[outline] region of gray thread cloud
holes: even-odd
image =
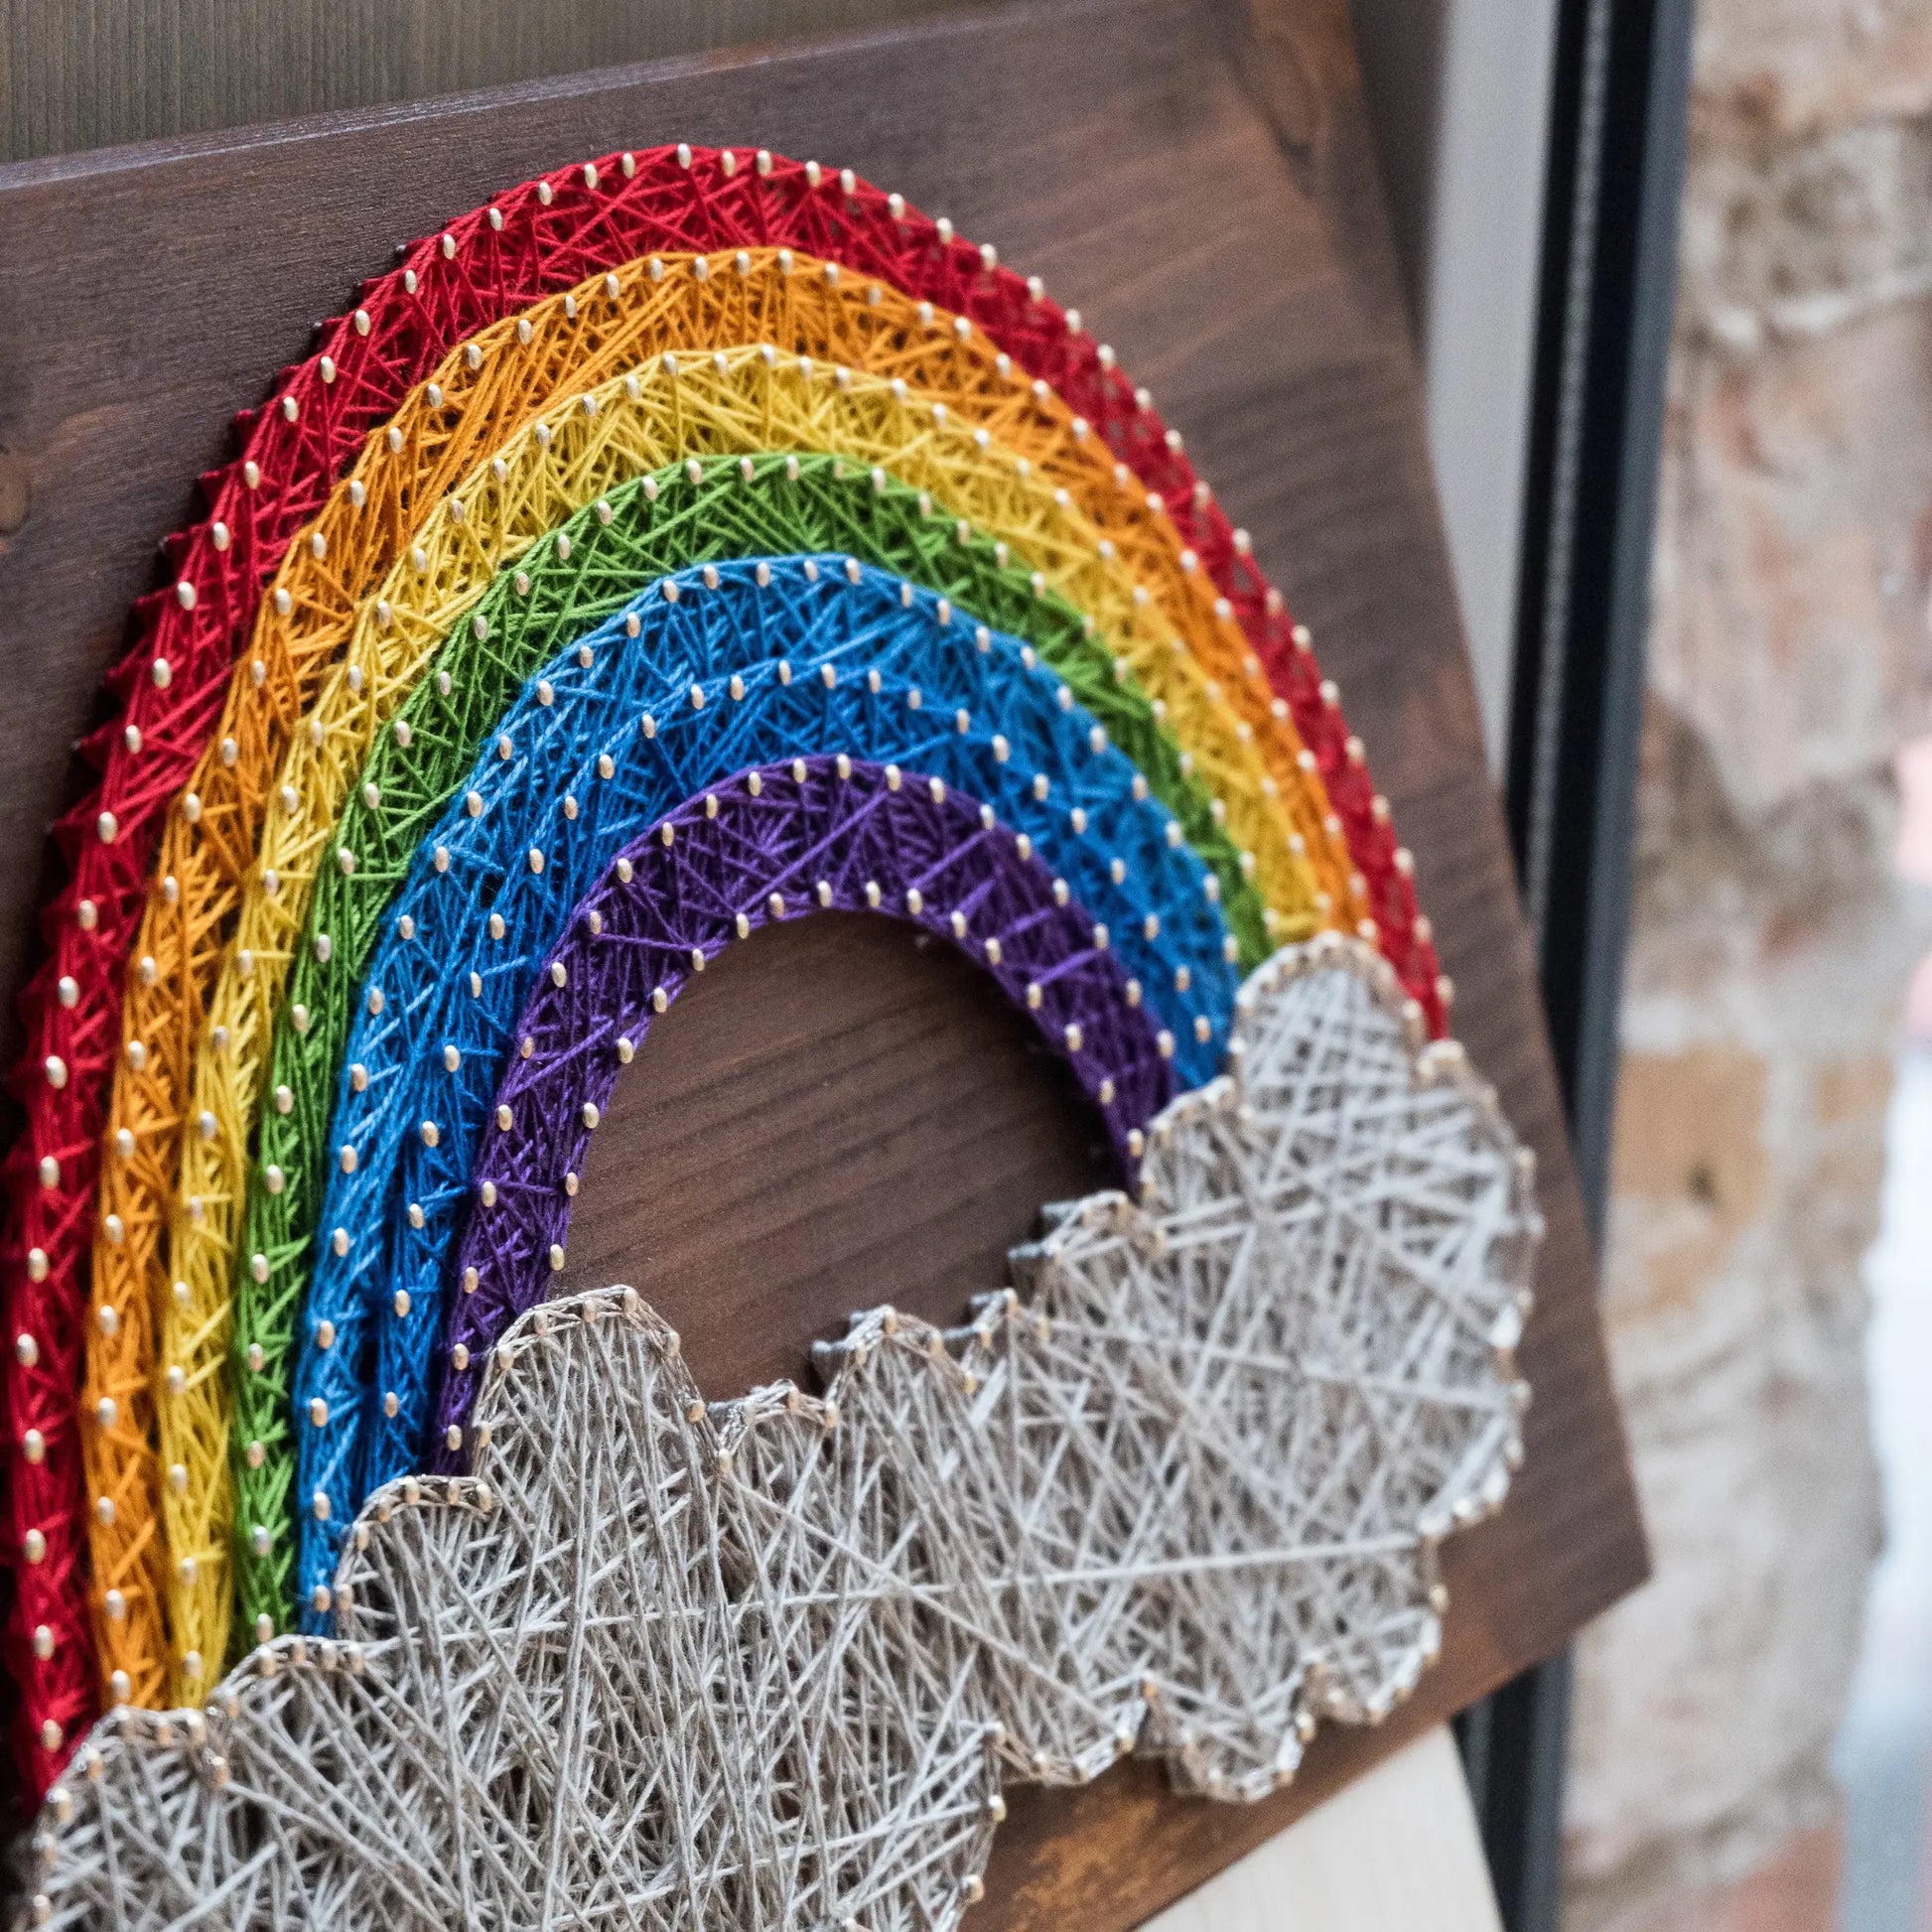
[[[1521,1445],[1514,1354],[1539,1228],[1530,1162],[1453,1046],[1427,1047],[1401,1015],[1390,970],[1355,943],[1328,939],[1276,956],[1242,990],[1229,1075],[1173,1103],[1152,1127],[1139,1202],[1104,1193],[1067,1207],[958,1331],[875,1309],[822,1353],[823,1398],[780,1384],[707,1408],[684,1367],[675,1334],[627,1289],[532,1309],[503,1336],[477,1411],[475,1475],[396,1481],[372,1496],[343,1554],[337,1640],[280,1638],[240,1664],[204,1712],[121,1711],[103,1720],[48,1802],[30,1849],[29,1920],[51,1925],[404,1928],[555,1922],[944,1932],[977,1895],[1006,1776],[1075,1783],[1134,1747],[1164,1755],[1181,1788],[1248,1801],[1291,1777],[1316,1718],[1377,1722],[1413,1686],[1441,1637],[1435,1544],[1500,1503]]]

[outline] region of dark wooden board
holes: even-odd
[[[1554,1648],[1644,1574],[1643,1548],[1593,1302],[1593,1275],[1433,497],[1422,416],[1339,0],[1058,0],[812,50],[681,62],[399,109],[0,171],[0,988],[20,984],[47,824],[73,782],[63,747],[82,729],[159,536],[194,513],[190,479],[223,454],[223,427],[394,246],[508,183],[578,155],[671,139],[753,142],[853,167],[953,219],[1080,308],[1155,396],[1314,635],[1395,811],[1458,993],[1456,1029],[1541,1159],[1549,1236],[1522,1361],[1537,1390],[1526,1467],[1502,1516],[1449,1547],[1449,1640],[1419,1695],[1378,1732],[1324,1734],[1295,1788],[1252,1811],[1173,1798],[1148,1767],[1128,1765],[1079,1794],[1025,1793],[1000,1838],[983,1927],[1130,1926],[1258,1842],[1378,1755]],[[884,1296],[945,1315],[1026,1228],[1031,1204],[1091,1183],[1090,1124],[970,972],[831,921],[754,942],[677,1006],[625,1079],[577,1213],[573,1252],[646,1288],[690,1334],[711,1394],[772,1372],[845,1308]],[[732,1319],[692,1287],[730,1286]]]

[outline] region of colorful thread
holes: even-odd
[[[136,607],[137,643],[106,683],[113,712],[85,749],[103,769],[102,783],[56,828],[69,877],[42,914],[50,955],[22,997],[28,1050],[12,1077],[29,1121],[6,1166],[9,1212],[0,1272],[12,1331],[31,1340],[7,1367],[12,1446],[5,1559],[15,1562],[15,1599],[6,1634],[7,1657],[24,1692],[15,1743],[29,1783],[43,1789],[94,1697],[92,1649],[78,1564],[82,1507],[73,1414],[104,1084],[119,1038],[122,964],[164,812],[199,752],[264,580],[362,441],[453,345],[518,307],[651,249],[789,242],[884,279],[969,318],[1031,374],[1045,378],[1162,499],[1210,579],[1225,592],[1308,742],[1364,880],[1380,940],[1438,1027],[1447,996],[1386,812],[1299,626],[1294,626],[1158,415],[1069,312],[926,215],[850,175],[748,152],[678,147],[567,168],[526,184],[416,244],[393,273],[365,286],[360,307],[325,328],[317,354],[291,371],[266,406],[239,424],[240,455],[207,483],[210,516],[167,545],[171,583]]]
[[[1123,677],[1074,610],[999,560],[997,550],[897,483],[851,471],[840,458],[766,455],[680,465],[615,491],[523,557],[454,629],[360,771],[332,838],[355,855],[354,870],[322,869],[278,1012],[256,1160],[249,1173],[245,1234],[234,1278],[231,1457],[236,1487],[236,1604],[244,1628],[284,1628],[294,1599],[286,1536],[258,1559],[251,1526],[289,1520],[289,1349],[327,1177],[327,1127],[355,997],[387,907],[414,855],[524,682],[588,627],[615,614],[658,574],[700,560],[693,552],[743,557],[794,542],[806,550],[837,551],[904,578],[952,603],[963,648],[974,620],[1029,642],[1133,762],[1222,885],[1221,907],[1247,967],[1268,949],[1259,905],[1205,792],[1130,674]],[[329,934],[327,962],[318,957],[317,934]]]

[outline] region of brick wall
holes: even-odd
[[[1705,0],[1700,8],[1688,190],[1661,513],[1606,1282],[1607,1311],[1659,1574],[1582,1644],[1568,1819],[1568,1924],[1578,1932],[1827,1927],[1838,1853],[1828,1755],[1857,1646],[1864,1579],[1881,1533],[1863,1379],[1860,1257],[1873,1235],[1892,1054],[1910,970],[1932,934],[1923,899],[1894,881],[1892,753],[1931,719],[1927,604],[1932,577],[1932,0]]]

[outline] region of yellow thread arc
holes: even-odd
[[[271,760],[368,582],[368,562],[405,544],[411,504],[434,500],[477,445],[462,427],[530,408],[555,391],[558,356],[569,346],[572,374],[611,366],[677,318],[688,326],[801,337],[917,385],[970,396],[967,411],[1021,444],[1043,430],[1077,459],[1079,440],[1056,399],[1033,392],[978,336],[956,336],[952,320],[854,277],[832,292],[803,257],[787,273],[765,252],[742,275],[728,256],[700,279],[691,260],[630,264],[611,298],[603,278],[499,325],[460,350],[372,442],[353,478],[294,548],[265,605],[218,730],[194,783],[201,814],[175,813],[131,973],[126,1040],[143,1040],[145,1067],[121,1066],[109,1128],[103,1215],[120,1211],[121,1241],[99,1241],[96,1305],[116,1311],[116,1334],[94,1333],[87,1401],[116,1397],[115,1423],[89,1432],[94,1493],[116,1498],[115,1522],[96,1533],[97,1611],[106,1590],[121,1587],[127,1614],[101,1617],[104,1669],[127,1668],[136,1702],[156,1697],[159,1623],[140,1614],[139,1577],[156,1569],[153,1503],[155,1466],[141,1423],[147,1363],[156,1363],[142,1324],[160,1302],[165,1339],[158,1368],[180,1367],[186,1387],[161,1405],[184,1415],[226,1406],[219,1382],[227,1328],[224,1296],[197,1290],[198,1266],[174,1271],[190,1285],[186,1308],[176,1309],[160,1245],[157,1203],[173,1191],[166,1157],[180,1115],[182,1012],[193,1025],[264,803],[244,782]],[[172,1576],[175,1596],[207,1601],[227,1592],[225,1537],[209,1535],[199,1447],[222,1454],[199,1426],[169,1428],[171,1551],[195,1560],[195,1581]],[[226,1229],[239,1204],[217,1159],[207,1187],[182,1181],[182,1254],[212,1247],[224,1286]],[[1293,778],[1287,788],[1321,866],[1321,892],[1346,891],[1346,861],[1322,838],[1319,788]],[[206,1145],[197,1119],[185,1166],[197,1166],[199,1149],[244,1147],[253,1109],[231,1112],[232,1084],[214,1079]],[[1138,490],[1105,477],[1137,514],[1108,533],[1123,555],[1155,525]],[[1261,880],[1278,901],[1310,903],[1306,873],[1265,865]],[[177,1662],[196,1649],[208,1669],[220,1663],[192,1606],[174,1645]],[[1244,644],[1225,620],[1209,618],[1237,686],[1248,670]],[[1212,592],[1194,572],[1181,597],[1198,630]],[[1233,817],[1246,788],[1241,757],[1222,777]],[[1292,733],[1263,731],[1274,751],[1292,745]],[[1085,469],[1107,472],[1109,460],[1094,446]],[[1100,484],[1069,465],[1084,497]],[[242,1056],[264,1050],[266,1038],[228,1047]],[[1178,552],[1169,536],[1166,576],[1173,580]],[[121,1129],[132,1136],[132,1159],[115,1145]],[[158,882],[181,882],[172,899]],[[190,1205],[202,1193],[200,1225]]]

